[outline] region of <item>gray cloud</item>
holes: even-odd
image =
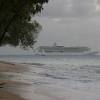
[[[100,0],[97,0],[97,4],[100,4]]]
[[[46,19],[39,18],[41,19],[38,19],[43,26],[44,28],[42,32],[40,34],[38,40],[39,45],[51,45],[55,42],[56,42],[60,45],[71,46],[88,46],[93,48],[98,49],[100,50],[100,46],[99,48],[98,44],[100,41],[100,18],[93,18],[81,20],[79,19],[66,19],[66,20],[65,24],[64,22],[57,23],[59,22],[53,21],[52,19],[44,18]]]
[[[50,2],[46,5],[44,10],[42,14],[42,16],[49,17],[57,18],[60,17],[60,18],[63,17],[84,17],[93,16],[94,14],[94,17],[96,13],[100,13],[98,12],[96,12],[96,7],[97,3],[98,5],[100,4],[100,0],[50,0]]]

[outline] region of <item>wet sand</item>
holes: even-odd
[[[0,90],[0,100],[25,100],[23,99],[19,96],[12,93],[6,91]]]
[[[17,81],[10,80],[9,77],[7,81],[7,79],[5,80],[1,80],[0,78],[0,100],[85,100],[83,99],[88,100],[100,100],[100,91],[98,90],[94,91],[96,90],[85,90],[71,89],[67,89],[67,88],[66,86],[63,90],[60,86],[49,86],[45,84],[46,85],[42,85],[38,84],[37,86],[36,82],[34,85],[34,81],[32,84],[19,81],[15,80]],[[26,67],[22,65],[11,63],[4,62],[0,62],[0,74],[1,72],[0,76],[1,75],[3,71],[4,73],[7,72],[19,73],[23,73],[24,71],[28,72],[30,70],[28,70],[29,66],[27,65],[28,67]],[[36,77],[33,72],[32,75],[33,75],[32,78],[34,79]],[[35,66],[33,70],[35,73]]]
[[[24,83],[21,83],[8,80],[0,80],[0,100],[26,100],[22,98],[18,95],[13,93],[13,90],[11,93],[10,91],[8,92],[5,88],[9,86],[10,85],[14,84],[18,85],[22,85],[20,84],[24,85]],[[18,72],[22,70],[22,66],[10,63],[4,62],[0,62],[0,73],[3,72]]]
[[[49,97],[44,94],[37,93],[37,89],[38,89],[37,87],[35,88],[31,86],[33,85],[17,81],[13,81],[8,79],[4,80],[0,80],[0,100],[51,100],[54,98],[50,97]],[[7,72],[11,72],[20,73],[28,69],[24,66],[17,64],[5,62],[0,62],[0,72],[1,74]],[[42,90],[40,86],[40,91]]]
[[[0,61],[0,72],[21,72],[27,70],[27,68],[19,64],[12,63],[8,62]]]

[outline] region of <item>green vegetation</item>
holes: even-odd
[[[29,47],[33,47],[34,43],[36,42],[36,38],[38,34],[42,28],[40,24],[36,21],[31,21],[32,17],[38,13],[42,11],[43,7],[44,4],[48,2],[48,0],[0,0],[0,46],[8,44],[15,46],[21,45],[19,46],[25,48]]]

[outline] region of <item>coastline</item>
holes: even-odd
[[[12,92],[6,90],[5,88],[6,88],[10,85],[24,85],[24,83],[16,82],[17,81],[5,80],[6,79],[2,80],[0,78],[0,100],[26,100],[24,99],[20,96],[16,94],[14,94],[12,90]],[[22,67],[23,66],[12,63],[0,61],[0,73],[5,72],[17,72],[22,71]]]
[[[72,100],[100,100],[100,90],[95,88],[92,88],[92,84],[90,87],[86,88],[83,87],[83,89],[77,88],[80,84],[74,84],[75,87],[73,88],[71,88],[65,85],[67,87],[63,87],[62,84],[54,84],[54,83],[49,85],[48,83],[42,83],[45,82],[46,78],[49,78],[51,83],[52,81],[53,80],[60,81],[63,79],[58,79],[55,77],[54,77],[42,76],[42,77],[40,76],[44,74],[40,74],[42,70],[43,72],[46,71],[47,71],[47,66],[42,65],[40,64],[32,63],[32,65],[25,63],[20,64],[16,63],[12,63],[6,62],[2,61],[4,62],[0,62],[0,80],[0,84],[2,84],[0,90],[0,100],[67,100],[65,99]],[[23,75],[25,75],[24,78],[25,81],[20,81],[23,79]],[[52,67],[48,66],[49,70]],[[4,76],[4,75],[8,77],[1,78]],[[19,80],[17,80],[17,75],[19,78]],[[57,69],[60,66],[56,66]],[[28,74],[29,76],[28,78],[27,76]],[[82,84],[86,84],[88,83],[84,83]],[[33,77],[30,78],[30,76],[31,76]],[[83,68],[85,66],[81,67]],[[87,66],[88,68],[90,67],[88,66]],[[83,70],[85,70],[84,69],[80,69]],[[69,71],[72,72],[72,71],[73,70]],[[83,72],[82,76],[84,74]],[[97,84],[96,84],[97,86],[99,85]],[[81,86],[85,86],[83,85],[81,85]],[[68,68],[66,71],[67,72]],[[43,80],[40,79],[42,78]],[[58,69],[57,71],[59,71]],[[76,70],[75,72],[77,72]],[[27,78],[27,82],[26,80]],[[30,82],[31,80],[31,84]],[[98,69],[98,66],[97,67]]]

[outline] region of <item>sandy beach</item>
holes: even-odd
[[[0,100],[25,100],[19,96],[12,93],[10,93],[5,91],[1,91],[0,89]]]
[[[0,100],[25,100],[18,95],[13,93],[14,92],[9,92],[4,89],[10,85],[14,85],[12,84],[18,85],[22,85],[20,84],[24,85],[24,83],[14,82],[16,81],[4,80],[0,80]],[[0,62],[0,73],[3,72],[18,72],[22,70],[22,67],[19,65],[14,64],[5,62]]]
[[[83,87],[83,89],[79,89],[77,88],[78,86],[79,88],[80,84],[73,84],[74,86],[73,88],[67,87],[69,86],[64,86],[65,82],[64,84],[58,84],[56,83],[61,83],[63,79],[62,78],[58,76],[61,73],[58,73],[57,77],[52,76],[52,75],[48,77],[48,73],[46,68],[48,67],[43,65],[37,64],[31,64],[33,65],[25,64],[21,64],[5,62],[0,62],[0,85],[0,100],[85,100],[100,100],[100,93],[99,89],[95,89],[91,86],[87,88]],[[57,67],[61,72],[61,70],[58,65]],[[50,67],[53,72],[55,69],[52,70],[52,67]],[[70,71],[71,75],[72,75],[72,70]],[[68,72],[71,70],[67,69],[67,70]],[[83,86],[84,86],[85,83],[82,84],[84,85],[80,85]],[[57,68],[57,73],[59,71]],[[48,84],[48,82],[50,83],[51,81],[51,84]],[[70,86],[70,82],[68,85]],[[49,68],[48,72],[50,70]],[[51,64],[50,66],[52,66]],[[47,80],[47,84],[46,82]],[[87,72],[87,69],[86,70]],[[45,75],[47,76],[44,76]],[[68,80],[67,81],[68,83]]]

